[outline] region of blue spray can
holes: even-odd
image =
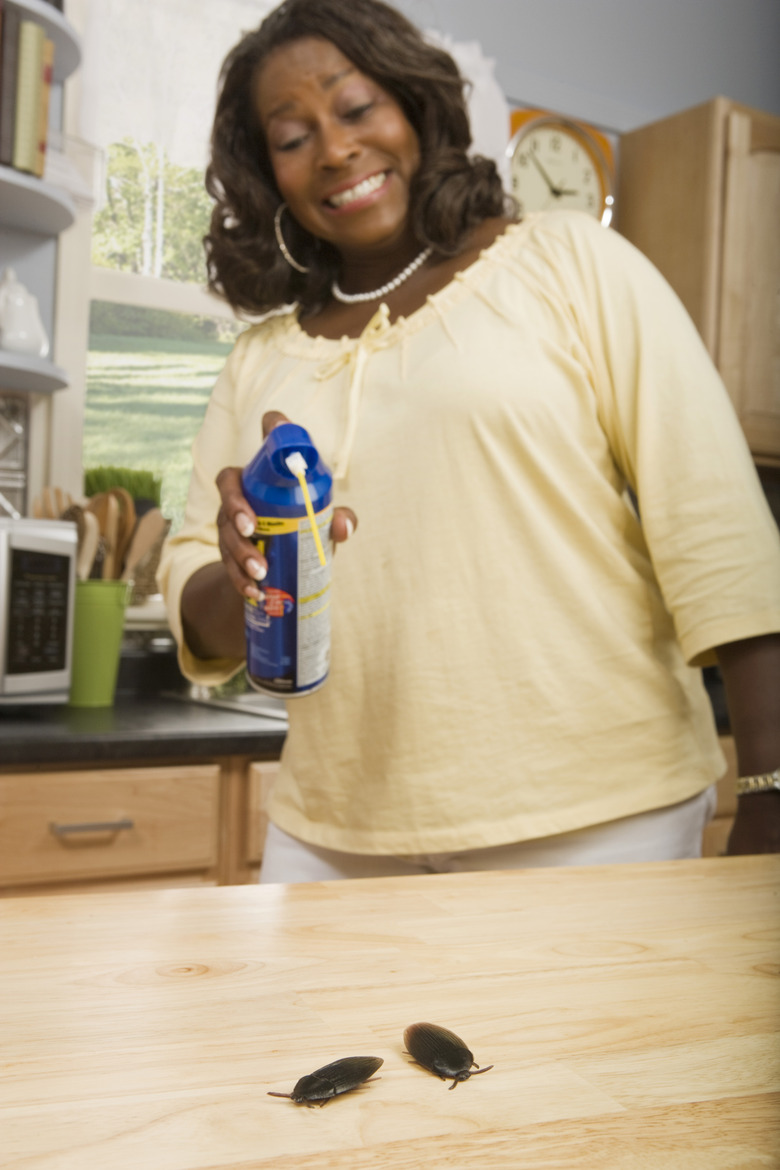
[[[271,431],[254,459],[242,470],[243,493],[258,518],[253,541],[268,563],[267,576],[259,586],[265,595],[263,601],[245,600],[245,620],[248,680],[255,689],[285,698],[310,693],[322,685],[328,676],[330,652],[330,585],[332,552],[330,529],[332,514],[332,478],[305,429],[293,424],[280,424]]]

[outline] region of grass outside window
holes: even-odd
[[[161,507],[175,532],[182,523],[191,468],[191,445],[203,418],[210,392],[232,346],[232,340],[139,336],[91,332],[88,359],[84,443],[84,468],[106,465],[151,471],[162,480]]]

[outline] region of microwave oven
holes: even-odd
[[[0,518],[0,705],[67,702],[70,692],[77,553],[77,529],[74,523],[56,520]]]

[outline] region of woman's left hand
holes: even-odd
[[[771,772],[780,765],[780,635],[772,634],[723,645],[717,648],[718,660],[723,677],[730,722],[737,752],[739,774],[744,776]],[[780,791],[769,791],[738,796],[738,807],[727,847],[729,855],[780,852]]]
[[[727,845],[727,855],[771,853],[780,853],[780,792],[770,792],[748,794],[738,798],[738,807]]]

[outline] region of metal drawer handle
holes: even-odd
[[[61,824],[52,821],[49,825],[50,832],[57,837],[65,837],[71,835],[85,833],[112,833],[134,829],[134,820],[125,817],[114,821]]]

